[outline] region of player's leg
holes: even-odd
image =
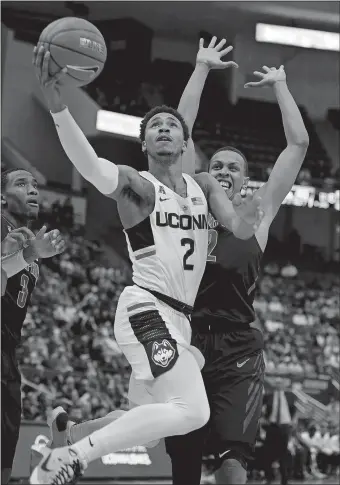
[[[220,466],[216,474],[216,482],[222,484],[245,484],[247,480],[247,461],[252,458],[252,453],[255,443],[259,420],[262,408],[264,369],[263,356],[262,352],[234,360],[224,369],[220,369],[220,379],[217,371],[214,383],[214,392],[209,393],[211,405],[211,439],[215,446],[215,451],[220,461]],[[228,350],[228,337],[224,337],[225,350]]]
[[[9,482],[12,470],[12,467],[19,435],[21,416],[21,399],[20,382],[1,382],[1,439],[2,443],[1,450],[1,483],[6,484]]]
[[[200,370],[196,360],[191,352],[185,349],[177,357],[172,369],[161,374],[148,384],[148,389],[155,400],[154,404],[140,406],[126,412],[123,416],[70,447],[59,448],[51,451],[45,450],[44,455],[38,466],[34,469],[30,479],[32,483],[45,483],[62,474],[69,481],[78,475],[80,469],[85,467],[89,463],[103,456],[116,451],[145,443],[168,436],[188,433],[205,425],[209,418],[209,406]]]
[[[171,436],[165,439],[166,452],[170,456],[172,468],[172,477],[173,485],[199,485],[201,480],[201,475],[204,444],[208,428],[208,424],[205,426],[185,435]],[[192,344],[202,352],[209,345],[209,341],[205,335],[196,339],[194,333],[192,336]],[[209,365],[209,361],[206,361],[205,368]],[[204,381],[204,372],[201,373]]]
[[[203,452],[204,442],[207,426],[201,428],[185,435],[172,436],[165,439],[166,450],[171,459],[172,469],[172,477],[173,485],[200,485]]]
[[[179,355],[176,363],[172,369],[151,381],[147,386],[156,403],[137,407],[129,411],[117,420],[104,428],[91,434],[89,438],[79,442],[74,446],[84,457],[89,462],[109,453],[139,444],[145,443],[171,435],[184,434],[203,426],[209,420],[209,407],[201,374],[195,358],[189,351],[185,350]]]
[[[117,419],[127,412],[126,410],[115,410],[104,417],[76,424],[75,423],[70,426],[68,440],[64,438],[60,444],[52,447],[65,446],[65,444],[74,444],[94,432],[101,429]],[[132,371],[130,378],[129,387],[129,410],[144,404],[151,404],[154,400],[148,391],[143,381],[136,379]],[[149,448],[156,446],[159,442],[159,439],[143,445]],[[69,440],[69,443],[65,442]]]
[[[198,362],[193,353],[186,348],[190,343],[187,337],[191,335],[190,328],[186,336],[183,331],[189,326],[187,320],[176,312],[163,311],[156,298],[152,299],[145,291],[135,287],[130,287],[125,289],[120,298],[116,313],[115,328],[115,337],[138,379],[147,381],[146,386],[155,403],[137,407],[129,411],[113,422],[70,447],[59,448],[51,451],[45,450],[44,457],[31,475],[32,482],[45,483],[61,473],[67,476],[68,480],[72,479],[84,465],[107,454],[136,445],[141,445],[167,436],[185,434],[201,427],[208,421],[210,410]]]
[[[89,434],[102,428],[122,416],[127,411],[121,410],[115,410],[104,417],[79,423],[77,423],[70,421],[67,412],[61,407],[54,409],[48,421],[48,424],[50,428],[51,440],[48,446],[55,448],[73,444],[89,435]]]

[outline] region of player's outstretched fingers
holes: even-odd
[[[233,46],[229,46],[227,47],[221,51],[220,52],[221,57],[225,56],[227,54],[233,50]]]
[[[49,70],[50,52],[48,51],[44,53],[44,55],[42,63],[41,78],[41,82],[43,86],[46,86],[49,81],[50,81]]]
[[[36,45],[33,50],[32,61],[33,66],[37,65],[36,64],[36,60],[38,49]]]
[[[208,46],[208,48],[213,48],[215,45],[217,38],[218,37],[214,36],[213,37],[210,42]]]
[[[202,38],[200,38],[199,43],[199,49],[205,48],[204,47],[204,39]]]
[[[53,84],[58,84],[67,73],[68,70],[67,67],[66,67],[52,77],[45,85],[47,87]]]
[[[37,48],[36,62],[35,64],[37,69],[39,70],[41,76],[41,74],[43,61],[45,50],[43,46],[41,45],[38,47]]]
[[[54,246],[57,254],[59,254],[65,251],[66,247],[66,244],[64,240],[61,240],[59,243]]]
[[[254,71],[253,73],[254,75],[263,79],[265,76],[265,74],[259,71]]]
[[[226,62],[222,62],[222,65],[225,67],[233,67],[238,68],[239,66],[236,62],[232,61],[228,61]]]
[[[59,245],[63,240],[61,235],[57,236],[54,240],[53,238],[52,243],[55,247]]]
[[[47,227],[45,224],[39,231],[36,235],[36,239],[43,239],[47,229]]]
[[[224,38],[215,46],[215,50],[218,51],[220,51],[225,44],[226,43],[226,39]]]

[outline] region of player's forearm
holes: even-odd
[[[178,108],[179,113],[183,116],[188,126],[190,134],[192,130],[197,117],[201,97],[206,80],[209,72],[209,68],[206,64],[198,63],[195,68],[185,88],[179,103]]]
[[[68,108],[66,107],[59,112],[51,113],[53,118],[60,141],[66,154],[72,163],[83,177],[95,186],[98,190],[104,194],[111,194],[117,188],[118,182],[118,167],[107,160],[99,158],[81,130],[69,112]]]
[[[308,146],[309,142],[309,137],[306,129],[299,109],[285,81],[279,81],[274,84],[274,91],[281,111],[284,129],[287,142],[288,145],[293,145]]]

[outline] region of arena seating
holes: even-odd
[[[285,138],[279,109],[276,103],[270,103],[258,100],[240,99],[236,105],[231,105],[226,98],[225,93],[213,75],[208,79],[193,135],[194,140],[209,158],[216,149],[226,145],[232,145],[244,152],[249,162],[250,176],[258,180],[267,180],[270,169],[285,146]],[[150,66],[147,79],[139,84],[130,80],[117,79],[111,80],[109,85],[100,78],[94,83],[86,87],[87,92],[105,109],[138,116],[142,116],[153,107],[165,103],[176,107],[192,68],[190,64],[178,62],[155,60]],[[298,179],[299,183],[310,184],[312,178],[315,184],[322,186],[323,179],[331,176],[331,162],[315,131],[313,124],[304,108],[300,107],[310,138],[310,143],[303,168]],[[179,79],[183,82],[171,83],[169,79]],[[169,76],[165,75],[169,72],[173,73]]]

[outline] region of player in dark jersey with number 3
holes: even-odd
[[[253,305],[255,285],[259,275],[261,260],[267,242],[269,228],[284,199],[293,185],[303,162],[310,141],[298,108],[287,87],[283,65],[279,69],[263,67],[264,72],[253,72],[262,80],[249,83],[245,87],[272,86],[281,111],[287,145],[276,162],[268,181],[259,190],[265,215],[255,235],[247,241],[236,240],[231,233],[219,225],[212,215],[210,220],[209,249],[206,268],[197,297],[192,322],[193,336],[192,343],[198,347],[204,355],[206,362],[202,372],[211,410],[211,417],[207,426],[188,435],[166,438],[166,445],[172,464],[174,485],[199,485],[203,451],[214,454],[218,461],[217,483],[230,484],[245,484],[247,479],[246,462],[251,458],[261,412],[264,374],[263,339],[261,332],[251,326],[255,319]],[[233,62],[222,62],[221,57],[231,51],[232,47],[222,49],[226,41],[222,40],[217,46],[215,36],[206,49],[201,39],[195,69],[182,96],[179,109],[191,131],[195,121],[204,84],[210,69],[221,69],[237,65]],[[210,162],[209,171],[223,186],[230,199],[247,186],[247,160],[241,152],[232,147],[224,147],[215,153]],[[186,162],[190,172],[194,172],[194,154],[186,153]]]
[[[20,343],[22,326],[25,319],[30,298],[39,276],[39,267],[36,259],[51,257],[62,252],[65,248],[65,244],[57,230],[45,234],[46,226],[42,228],[36,236],[26,227],[17,228],[21,226],[28,226],[30,222],[38,217],[39,208],[37,183],[31,173],[25,170],[15,169],[6,171],[1,175],[1,202],[2,206],[1,221],[1,236],[2,240],[1,251],[2,277],[1,320],[1,423],[2,441],[1,464],[1,483],[5,484],[9,482],[19,432],[21,415],[21,378],[16,359],[16,348]]]

